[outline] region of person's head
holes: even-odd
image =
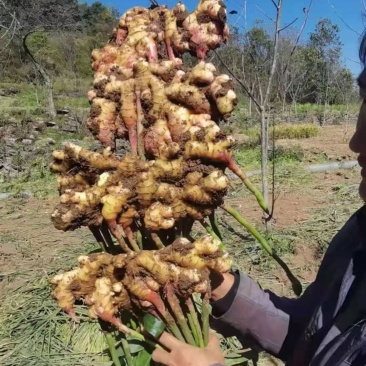
[[[363,103],[361,107],[355,132],[350,142],[350,149],[359,155],[358,157],[358,161],[362,169],[361,172],[362,179],[359,190],[361,198],[366,202],[366,33],[365,33],[362,40],[360,47],[360,59],[364,66],[364,70],[360,75],[358,79],[358,83],[360,90],[360,94],[363,99]]]

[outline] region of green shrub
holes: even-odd
[[[269,161],[273,161],[273,160],[277,163],[282,163],[302,162],[305,156],[304,150],[299,146],[291,146],[291,148],[286,148],[281,146],[277,146],[279,147],[276,147],[274,153],[273,152],[269,152],[269,156],[268,157]]]
[[[235,161],[236,161],[239,166],[245,167],[245,169],[256,169],[260,167],[261,157],[261,155],[260,148],[256,147],[255,148],[245,147],[239,147],[235,149],[234,149],[233,153]]]
[[[324,105],[306,103],[302,104],[292,105],[291,108],[292,113],[296,113],[300,115],[324,114]],[[347,105],[343,104],[331,105],[326,105],[326,113],[331,113],[338,112],[344,115],[347,113],[357,113],[360,106],[356,103]]]
[[[247,147],[241,146],[234,149],[233,154],[235,160],[239,166],[243,167],[247,170],[255,170],[260,168],[261,160],[261,150],[259,146],[255,147]],[[292,146],[289,148],[279,146],[275,148],[275,152],[269,151],[268,155],[268,159],[271,163],[274,160],[276,164],[295,164],[304,161],[305,153],[300,146]]]

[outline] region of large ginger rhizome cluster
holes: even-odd
[[[236,102],[236,96],[231,88],[232,84],[230,78],[226,75],[215,76],[215,68],[212,64],[201,61],[192,70],[185,72],[175,67],[176,61],[167,61],[162,63],[150,64],[145,61],[138,61],[134,67],[134,78],[125,81],[114,80],[103,83],[92,102],[91,115],[89,126],[103,144],[114,148],[116,138],[128,138],[131,146],[131,152],[157,158],[171,159],[179,155],[186,142],[192,141],[203,142],[207,144],[215,142],[220,133],[220,129],[211,118],[229,117]],[[167,74],[166,81],[162,80]]]
[[[58,178],[59,189],[61,194],[60,203],[56,208],[52,216],[56,228],[64,230],[74,229],[81,226],[99,226],[105,220],[113,234],[125,252],[131,251],[130,247],[126,244],[125,235],[133,250],[139,250],[133,234],[137,228],[138,222],[143,223],[147,230],[154,232],[173,228],[181,221],[189,217],[195,220],[202,220],[210,214],[217,206],[221,204],[229,183],[228,179],[219,168],[202,164],[196,160],[185,160],[183,156],[170,161],[161,159],[148,161],[140,159],[137,155],[126,155],[120,158],[110,153],[107,148],[104,154],[91,152],[69,143],[62,151],[53,152],[55,162],[50,166],[53,171],[62,173]]]
[[[196,10],[189,15],[183,3],[170,10],[165,7],[159,7],[152,10],[136,7],[128,11],[122,16],[111,40],[103,49],[93,51],[94,89],[89,92],[89,99],[92,105],[90,118],[88,124],[91,130],[103,144],[114,148],[116,138],[129,138],[132,153],[139,151],[140,155],[144,155],[144,148],[148,156],[171,158],[179,153],[179,143],[181,139],[189,139],[188,130],[197,124],[208,124],[211,119],[217,121],[222,118],[228,118],[237,101],[230,78],[226,75],[218,75],[214,66],[203,61],[208,50],[215,48],[227,39],[226,11],[221,0],[201,0]],[[182,56],[183,52],[189,52],[203,60],[190,70],[182,65]],[[155,146],[159,143],[163,145],[160,149]]]
[[[227,38],[226,11],[221,1],[211,0],[202,0],[195,11],[189,15],[183,4],[178,4],[172,11],[163,6],[150,10],[139,7],[131,9],[122,16],[110,42],[102,49],[93,52],[94,88],[89,94],[91,105],[91,115],[88,124],[91,130],[107,148],[103,153],[93,153],[71,144],[53,153],[54,161],[50,168],[59,175],[59,186],[61,201],[52,216],[56,227],[63,230],[74,229],[83,225],[100,225],[103,219],[107,222],[110,230],[125,251],[138,249],[134,235],[136,227],[142,224],[149,231],[156,232],[173,228],[187,218],[202,220],[223,202],[229,183],[224,171],[226,167],[239,171],[232,159],[229,150],[233,143],[233,138],[222,133],[215,121],[228,118],[237,101],[230,78],[226,75],[219,75],[213,64],[201,60],[191,69],[184,68],[180,56],[188,50],[203,59],[208,50],[216,47]],[[126,138],[130,141],[131,153],[119,158],[113,153],[117,138]]]
[[[168,330],[179,339],[203,347],[207,345],[209,324],[210,271],[224,273],[230,269],[231,261],[221,247],[220,241],[208,236],[191,243],[191,229],[195,221],[200,222],[208,232],[220,237],[213,212],[220,206],[230,213],[223,201],[229,187],[226,167],[236,174],[256,197],[262,208],[268,212],[268,208],[261,195],[234,161],[229,150],[235,141],[220,130],[218,123],[229,118],[237,102],[232,81],[227,75],[220,75],[213,64],[205,61],[206,53],[227,40],[226,10],[221,0],[200,0],[197,9],[190,14],[180,2],[171,11],[164,6],[151,9],[133,8],[123,15],[109,42],[102,49],[93,51],[94,88],[87,94],[92,108],[87,126],[103,145],[104,151],[93,152],[70,143],[53,153],[52,171],[57,174],[60,201],[52,215],[54,226],[61,230],[73,230],[83,226],[89,227],[108,253],[79,257],[79,268],[56,276],[52,280],[54,296],[60,306],[75,319],[74,303],[81,299],[89,308],[89,316],[107,321],[126,334],[142,336],[122,323],[120,315],[126,309],[140,322],[146,312],[158,317],[168,325]],[[130,151],[121,157],[115,153],[118,139],[129,141]],[[191,69],[183,65],[182,56],[186,51],[199,59]],[[200,321],[195,308],[192,293],[202,294],[202,311]],[[120,246],[115,246],[110,234],[114,236]],[[204,221],[209,216],[211,226]]]
[[[107,253],[94,254],[89,256],[78,257],[79,267],[70,271],[55,276],[51,281],[53,288],[53,294],[61,308],[65,310],[75,321],[74,303],[81,299],[89,308],[89,317],[94,318],[99,318],[112,324],[118,329],[126,333],[131,332],[121,321],[119,315],[121,311],[128,310],[139,315],[139,309],[152,313],[170,324],[174,318],[182,318],[181,306],[192,306],[191,296],[193,292],[198,293],[204,296],[210,293],[209,270],[213,270],[221,273],[227,272],[231,266],[231,261],[226,253],[220,249],[221,242],[207,235],[192,243],[183,238],[176,240],[168,247],[159,250],[141,251],[137,253],[120,254],[113,256]]]

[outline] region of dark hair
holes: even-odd
[[[362,37],[361,43],[360,44],[359,53],[359,57],[362,64],[366,67],[366,31],[365,31]]]
[[[366,97],[366,46],[366,31],[365,31],[362,37],[362,39],[360,43],[359,53],[359,57],[362,64],[364,68],[360,75],[359,75],[357,79],[357,83],[360,88],[360,92],[362,96]]]

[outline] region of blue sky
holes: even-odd
[[[313,0],[313,5],[309,17],[308,23],[303,35],[303,41],[314,28],[319,19],[324,18],[329,18],[340,26],[341,31],[340,34],[343,45],[344,57],[344,61],[347,66],[356,76],[362,68],[358,62],[358,46],[360,37],[355,31],[361,34],[364,29],[364,23],[362,18],[363,0]],[[262,19],[270,25],[270,22],[257,7],[259,7],[268,15],[274,15],[274,7],[271,0],[246,0],[247,25],[249,28],[255,19]],[[302,9],[308,6],[310,0],[284,0],[283,17],[282,22],[284,26],[292,21],[299,16],[298,22],[294,23],[293,28],[300,27],[302,23],[304,15]],[[229,20],[229,25],[235,25],[239,27],[244,27],[244,6],[245,0],[225,0],[229,11],[236,10],[239,14],[230,15]],[[149,6],[149,0],[98,0],[106,5],[116,7],[121,13],[134,6]],[[190,10],[193,10],[199,0],[182,0]],[[159,4],[165,4],[169,7],[174,6],[178,0],[158,0]],[[94,1],[87,0],[88,4]]]

